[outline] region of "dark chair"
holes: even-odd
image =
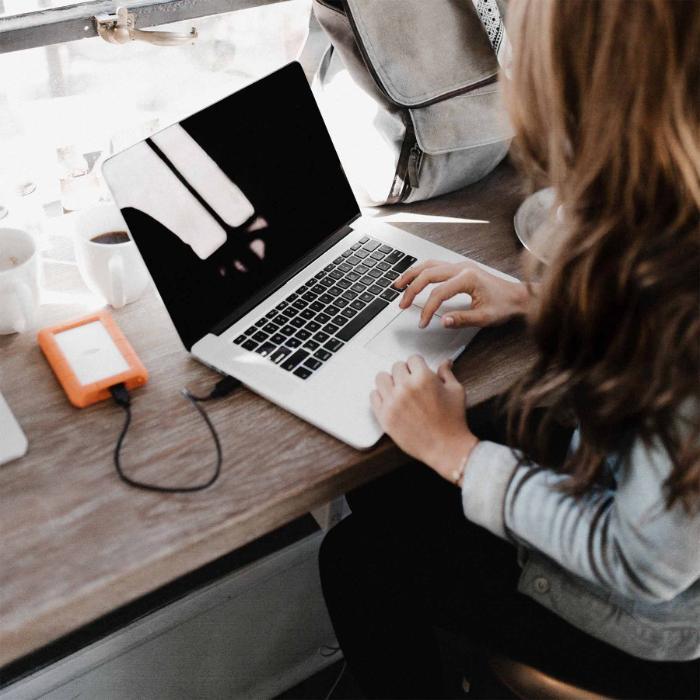
[[[489,661],[489,666],[496,679],[517,697],[526,700],[611,700],[610,698],[556,679],[533,667],[502,656],[490,656]]]

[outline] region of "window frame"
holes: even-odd
[[[0,54],[94,37],[98,37],[95,16],[101,14],[114,14],[117,4],[111,0],[92,0],[53,9],[45,9],[0,18]],[[126,6],[135,16],[136,28],[152,27],[190,19],[266,5],[276,4],[286,0],[195,0],[126,0],[118,5]]]

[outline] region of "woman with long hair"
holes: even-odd
[[[505,653],[565,679],[617,697],[698,697],[700,681],[700,3],[665,0],[514,0],[509,7],[508,28],[513,45],[512,74],[504,87],[514,133],[514,154],[533,183],[553,186],[562,215],[550,225],[548,263],[527,271],[525,284],[499,280],[471,264],[423,262],[397,279],[405,308],[426,285],[434,285],[422,319],[425,324],[445,300],[465,291],[473,297],[470,308],[441,317],[447,327],[494,325],[524,315],[538,352],[536,362],[502,401],[467,409],[465,391],[446,364],[433,374],[418,356],[378,376],[371,404],[382,427],[416,462],[350,495],[353,514],[328,534],[319,557],[324,593],[338,638],[353,674],[369,697],[439,697],[453,692],[444,683],[436,629],[445,629],[469,640],[472,647]]]

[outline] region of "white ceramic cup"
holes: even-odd
[[[34,320],[39,303],[39,268],[37,247],[31,235],[20,229],[0,228],[0,334],[18,333],[27,329]]]
[[[136,246],[131,240],[118,243],[105,243],[95,242],[95,238],[107,233],[122,232],[128,234],[128,228],[118,208],[113,205],[100,205],[76,214],[75,243],[75,251],[79,269],[84,280],[89,289],[102,297],[114,308],[120,308],[138,299],[148,285],[149,276]]]

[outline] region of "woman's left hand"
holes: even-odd
[[[371,404],[376,417],[381,426],[404,452],[432,468],[442,476],[451,481],[477,442],[477,438],[470,431],[466,421],[466,397],[465,390],[453,374],[450,361],[443,363],[436,373],[429,368],[423,358],[417,355],[409,358],[407,362],[394,363],[391,374],[383,372],[376,376],[376,389],[370,394]]]

